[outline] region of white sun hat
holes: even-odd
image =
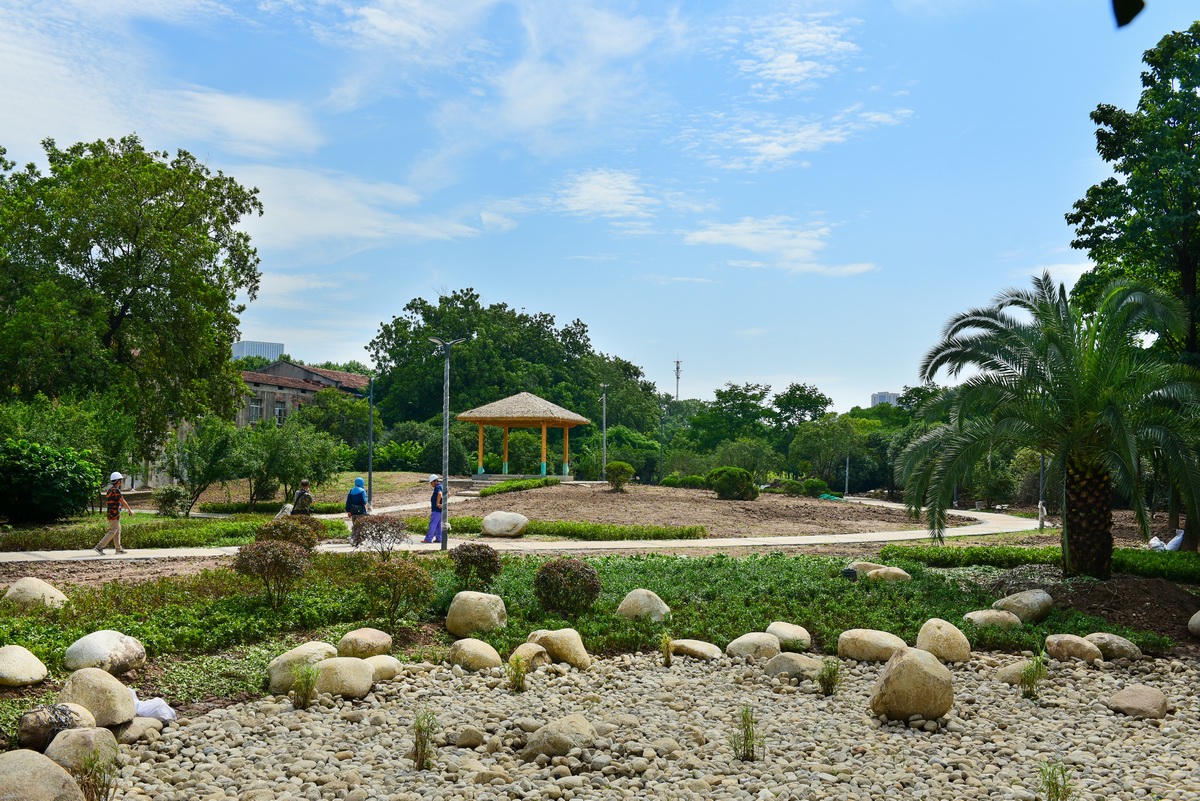
[[[113,472],[110,476],[110,482],[119,481],[123,479],[123,475],[119,472]]]
[[[427,480],[428,484],[440,480],[438,475],[435,474],[431,474]]]

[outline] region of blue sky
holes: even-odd
[[[1134,24],[1117,31],[1108,0],[834,0],[807,2],[493,2],[489,0],[28,0],[0,0],[0,143],[17,162],[40,161],[40,139],[53,136],[61,145],[136,132],[153,149],[185,149],[261,192],[266,215],[246,223],[262,256],[263,289],[242,318],[243,338],[284,342],[291,354],[309,361],[365,359],[364,344],[412,298],[473,286],[485,300],[587,322],[595,348],[632,360],[664,391],[675,391],[674,359],[682,360],[681,396],[707,398],[726,382],[815,383],[843,410],[916,381],[917,365],[947,318],[1046,268],[1069,282],[1088,266],[1062,216],[1108,170],[1096,155],[1089,113],[1097,104],[1136,105],[1143,51],[1196,18],[1194,1],[1152,0]]]

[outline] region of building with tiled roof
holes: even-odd
[[[237,427],[243,427],[254,424],[265,418],[272,419],[279,423],[303,404],[308,402],[322,389],[333,388],[357,396],[365,395],[370,381],[369,377],[358,374],[299,365],[285,361],[277,361],[257,371],[242,371],[241,376],[250,393],[236,417]]]

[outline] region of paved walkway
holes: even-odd
[[[488,543],[498,551],[534,553],[549,551],[570,551],[575,552],[604,551],[651,552],[663,550],[714,549],[747,547],[769,550],[773,547],[913,541],[929,539],[927,530],[918,530],[847,533],[842,534],[657,540],[594,541],[519,539],[515,540],[489,539]],[[0,553],[0,563],[66,560],[74,561],[135,560],[178,557],[214,557],[236,555],[238,546],[217,548],[131,549],[119,556],[110,552],[103,557],[90,550],[23,552]],[[1034,530],[1039,526],[1037,520],[992,512],[959,509],[949,514],[980,521],[976,524],[947,529],[946,537],[973,537]],[[416,540],[398,549],[418,552],[440,550],[439,544],[425,544]],[[348,543],[327,543],[318,547],[322,552],[345,553],[355,551]],[[416,511],[426,508],[426,502],[377,509],[376,512]],[[897,509],[904,508],[902,504],[853,498],[851,502]],[[451,503],[469,501],[470,498],[450,496]],[[458,544],[452,535],[448,546]],[[341,515],[322,515],[333,520]]]

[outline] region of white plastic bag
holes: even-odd
[[[135,704],[135,716],[153,718],[168,723],[175,720],[177,716],[176,711],[160,698],[154,698],[143,701],[138,699],[136,691],[130,688]]]
[[[1184,537],[1184,530],[1180,529],[1176,529],[1176,536],[1167,543],[1165,549],[1169,551],[1179,551]]]
[[[1166,544],[1161,539],[1154,535],[1149,541],[1148,546],[1151,550],[1158,551],[1166,551]]]

